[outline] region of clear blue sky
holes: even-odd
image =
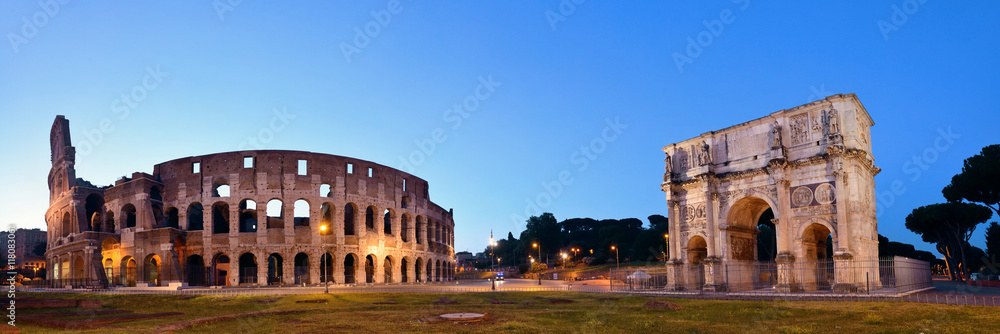
[[[33,1],[5,1],[0,7],[0,107],[1,205],[5,223],[42,228],[47,202],[46,178],[49,167],[48,133],[55,114],[67,115],[78,150],[77,175],[102,186],[134,171],[151,172],[154,164],[181,157],[247,148],[247,137],[260,137],[259,148],[302,150],[350,156],[404,169],[402,162],[440,129],[434,150],[413,166],[413,173],[430,182],[432,201],[456,211],[456,250],[482,251],[493,229],[499,238],[525,225],[511,220],[566,169],[571,182],[541,208],[558,217],[627,218],[667,213],[661,190],[662,146],[837,93],[856,93],[876,121],[872,134],[876,164],[884,170],[876,178],[880,202],[879,232],[891,239],[933,249],[903,227],[905,216],[915,207],[944,201],[940,192],[966,159],[987,145],[999,143],[1000,108],[994,99],[1000,86],[1000,3],[929,1],[778,2],[663,2],[632,4],[590,1],[571,7],[556,1],[483,1],[446,4],[405,0],[393,8],[390,1],[281,3],[245,0],[230,9],[208,1],[143,2],[74,2],[44,7]],[[609,120],[626,125],[599,153],[577,151],[601,136]],[[933,149],[940,128],[960,135],[941,150]],[[912,158],[926,154],[932,160],[915,174]],[[274,121],[277,131],[267,132],[277,109],[295,116]],[[906,188],[891,199],[884,195],[898,179]],[[456,103],[475,108],[457,123]],[[983,228],[978,229],[972,243],[983,247]],[[678,68],[675,53],[692,59]],[[685,50],[700,37],[704,47]],[[357,38],[367,28],[375,37]],[[478,88],[492,77],[493,87]]]

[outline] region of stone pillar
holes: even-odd
[[[254,253],[257,267],[257,285],[262,286],[268,285],[268,258],[269,254],[259,251]]]
[[[342,283],[346,283],[346,279],[344,269],[344,260],[347,255],[343,252],[331,252],[333,267],[332,272],[333,278],[332,282]],[[337,270],[338,267],[341,270]],[[357,261],[354,262],[357,263]]]
[[[291,257],[283,256],[282,263],[282,284],[287,285],[295,285],[295,273],[294,268],[295,260],[294,262],[295,254],[291,254]]]
[[[726,291],[725,272],[725,265],[721,258],[714,256],[710,256],[703,261],[705,278],[704,291]]]
[[[795,292],[802,291],[798,281],[796,278],[795,265],[795,256],[789,252],[779,252],[775,260],[777,264],[778,278],[778,283],[775,289],[778,292]]]
[[[682,219],[679,210],[679,205],[678,201],[672,200],[668,202],[668,210],[669,220],[668,224],[669,242],[669,255],[671,260],[679,261],[682,256],[680,249],[680,239],[679,228],[680,220]]]
[[[668,283],[665,288],[666,290],[679,291],[685,290],[684,279],[684,275],[685,271],[683,262],[679,260],[672,260],[667,263],[668,279]]]
[[[838,253],[833,256],[834,262],[834,271],[835,281],[832,288],[835,293],[850,293],[857,292],[858,288],[855,284],[854,275],[855,271],[852,267],[852,261],[853,256],[849,253]]]

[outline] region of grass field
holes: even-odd
[[[206,317],[260,311],[301,310],[296,313],[247,316],[201,324],[177,332],[182,333],[330,333],[353,332],[365,333],[434,332],[461,333],[714,333],[996,333],[1000,332],[1000,311],[994,307],[964,306],[894,302],[845,302],[727,301],[690,299],[660,299],[675,302],[685,309],[678,311],[642,309],[642,305],[651,298],[643,297],[562,292],[449,293],[407,293],[262,296],[198,296],[188,299],[174,295],[105,295],[38,293],[23,293],[23,297],[48,298],[86,298],[103,300],[105,309],[131,310],[137,313],[184,312],[185,316],[115,323],[83,333],[116,333],[161,332],[155,327]],[[418,319],[456,312],[490,313],[491,320],[466,324],[444,323],[423,323]],[[18,326],[26,333],[54,333],[62,331],[20,322]],[[442,296],[459,303],[451,305],[432,304]],[[551,304],[546,298],[571,299],[570,304]],[[513,302],[515,304],[492,304],[490,298]],[[39,313],[26,309],[17,311],[19,316]],[[392,299],[396,304],[388,305],[372,304]],[[45,310],[45,312],[65,312],[69,309]],[[299,303],[295,301],[316,301],[321,299],[325,302]],[[599,300],[610,296],[619,300]]]

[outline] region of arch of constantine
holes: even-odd
[[[875,124],[855,94],[841,94],[771,114],[757,119],[665,146],[665,172],[661,186],[669,208],[669,288],[675,290],[732,291],[771,288],[778,292],[808,291],[827,288],[840,292],[873,289],[879,280],[877,227],[874,197],[874,177],[881,169],[875,166],[871,150],[870,127]],[[763,242],[758,240],[759,224],[772,225],[776,252],[771,261],[759,257]]]

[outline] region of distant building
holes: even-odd
[[[45,268],[45,260],[44,256],[40,256],[33,254],[34,248],[39,244],[46,242],[47,235],[46,231],[41,230],[37,228],[31,229],[22,229],[15,230],[15,267],[19,269]],[[1,240],[7,240],[9,237],[9,232],[5,231],[0,233]]]

